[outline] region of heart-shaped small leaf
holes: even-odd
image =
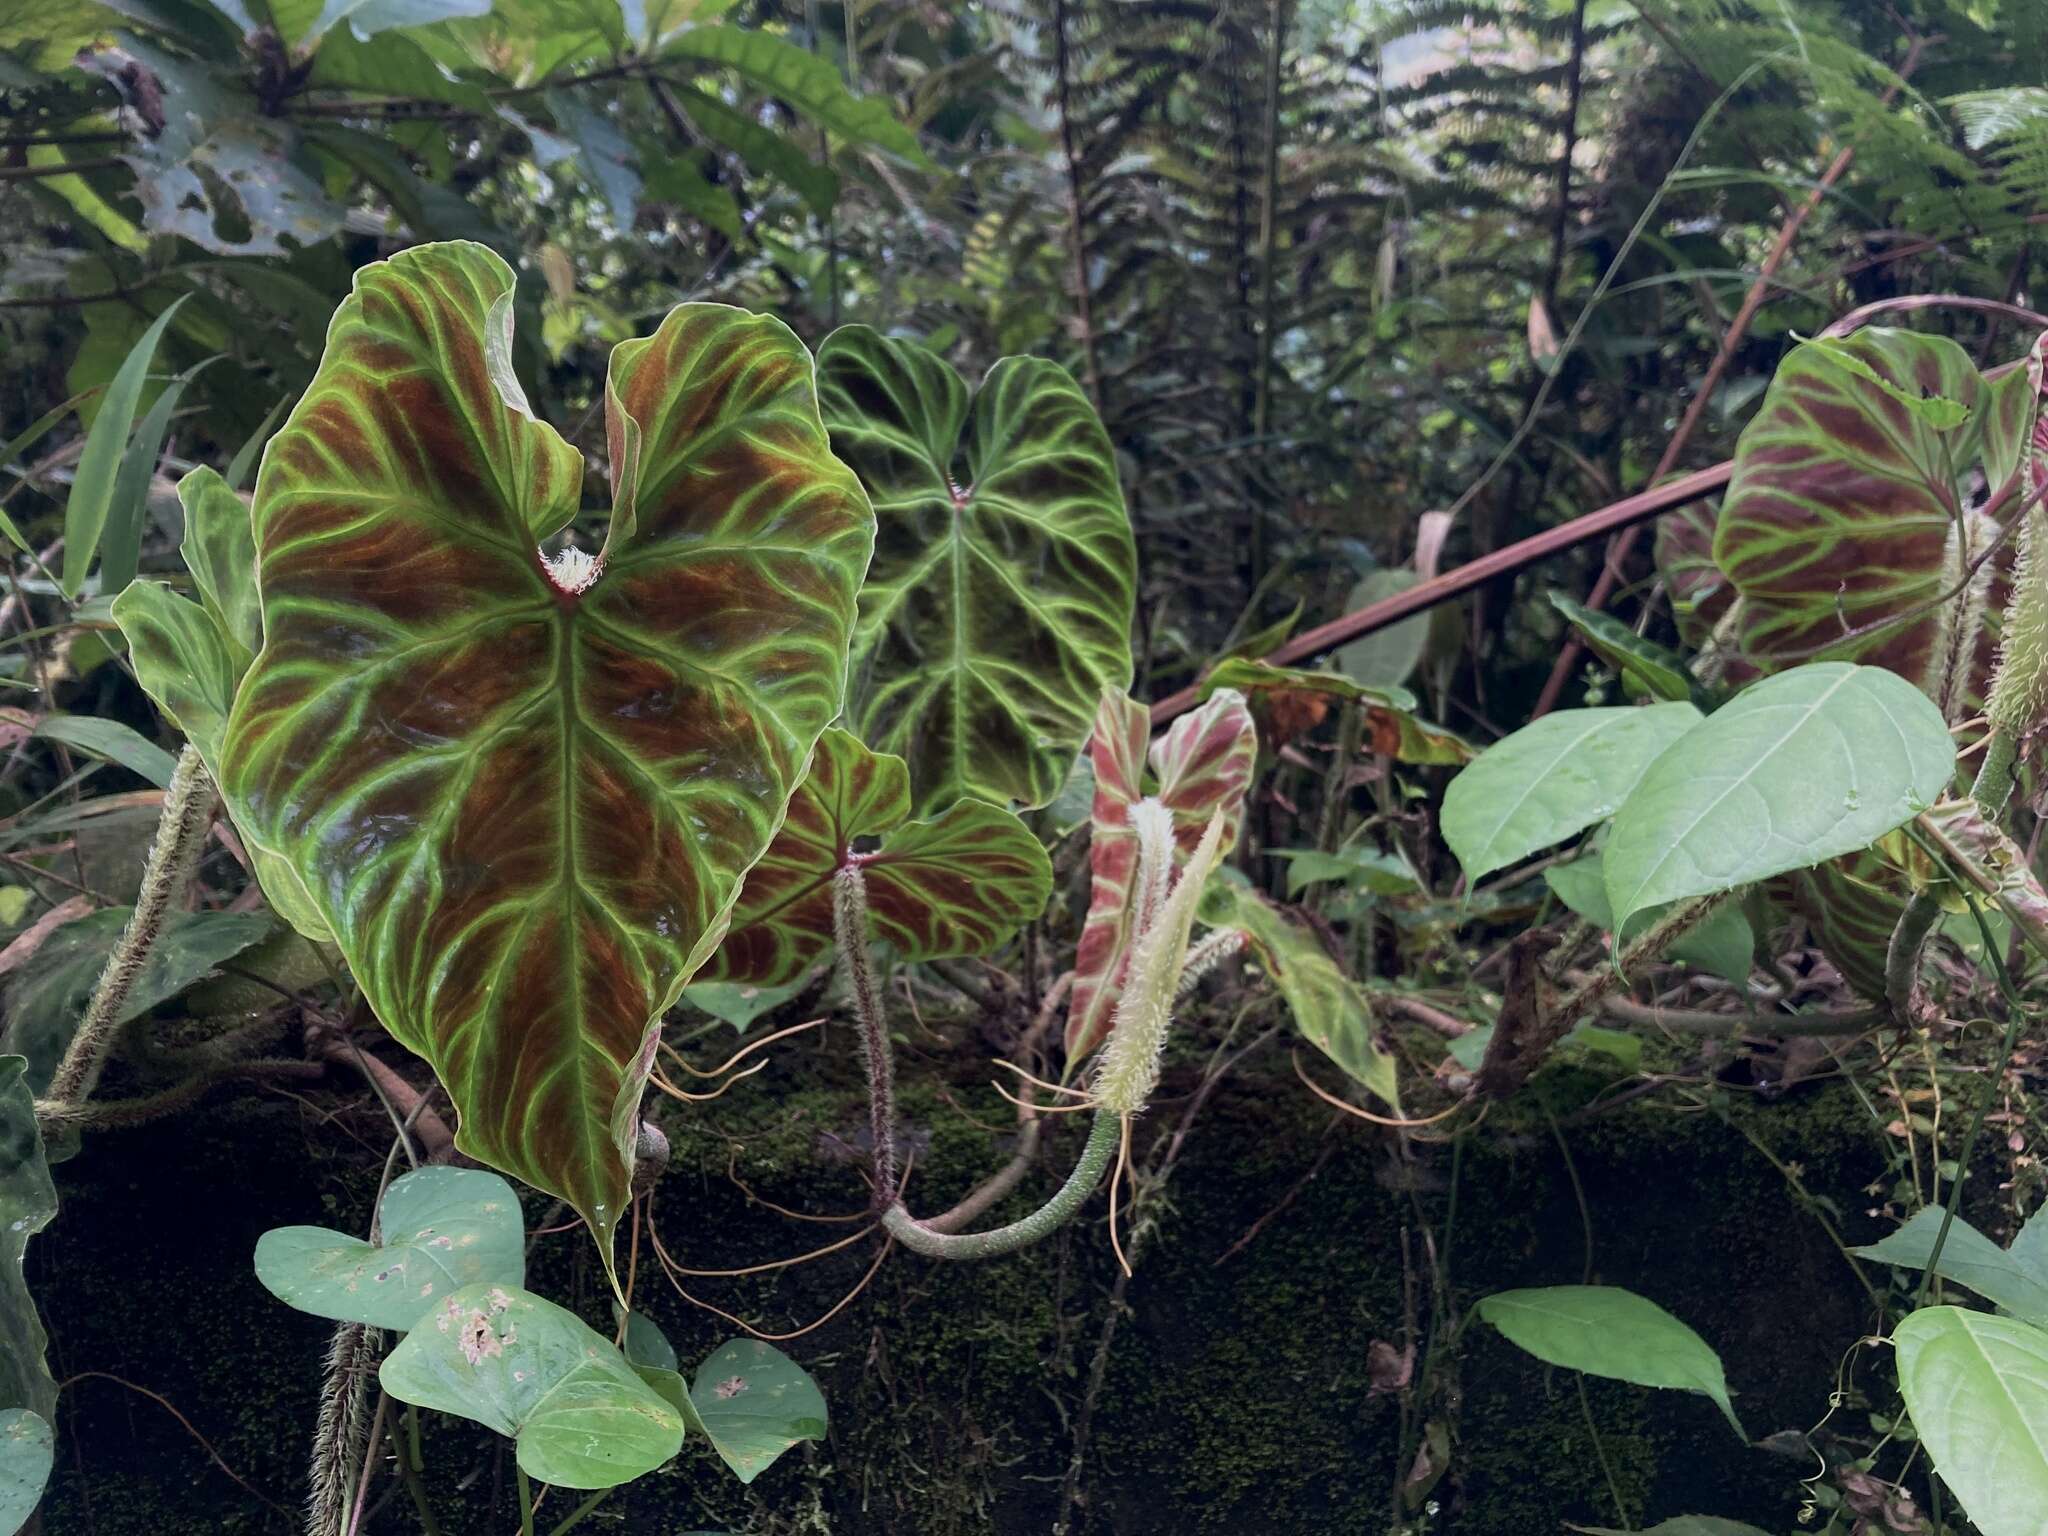
[[[0,1410],[0,1536],[13,1536],[27,1523],[42,1495],[54,1461],[54,1433],[49,1421],[26,1407]]]
[[[1953,772],[1955,748],[1942,716],[1925,694],[1891,671],[1836,662],[1805,665],[1758,682],[1675,741],[1653,762],[1613,821],[1603,855],[1610,904],[1618,929],[1629,932],[1634,914],[1672,901],[1730,889],[1863,849],[1939,799]]]
[[[871,931],[909,961],[986,953],[1043,910],[1051,891],[1051,865],[1037,839],[1014,813],[979,801],[962,799],[931,820],[910,822],[910,777],[901,758],[871,752],[849,733],[835,728],[821,736],[810,772],[791,800],[788,815],[765,856],[750,870],[726,940],[700,974],[706,980],[770,986],[798,979],[834,943],[833,878],[848,861],[860,865],[866,884]],[[857,850],[856,842],[879,836],[881,845],[872,852]]]
[[[869,746],[900,755],[910,766],[914,812],[924,816],[965,796],[1034,808],[1053,798],[1088,731],[1099,691],[1130,682],[1136,555],[1110,442],[1087,396],[1057,364],[1029,358],[1004,358],[973,394],[947,362],[913,341],[888,338],[865,326],[846,326],[829,336],[818,354],[820,400],[835,452],[854,468],[873,500],[879,525],[875,562],[861,593],[849,722]]]
[[[317,1316],[404,1332],[451,1293],[483,1282],[518,1288],[524,1281],[524,1230],[518,1196],[501,1177],[479,1170],[428,1165],[395,1180],[386,1192],[379,1212],[379,1245],[322,1227],[298,1226],[273,1229],[261,1235],[255,1251],[255,1271],[265,1287],[286,1304]]]
[[[27,1408],[48,1422],[54,1415],[58,1391],[45,1361],[46,1336],[24,1278],[23,1261],[28,1239],[44,1229],[57,1212],[57,1200],[35,1115],[33,1096],[25,1079],[26,1063],[20,1056],[0,1056],[0,1409]]]
[[[1900,1387],[1917,1434],[1938,1472],[1982,1536],[2041,1536],[2043,1512],[2048,1510],[2048,1332],[2020,1321],[1947,1306],[1920,1309],[1894,1329]]]
[[[605,396],[615,511],[601,555],[537,550],[577,513],[582,456],[530,413],[510,368],[513,271],[485,246],[422,245],[358,271],[311,386],[267,449],[254,501],[265,644],[236,695],[219,781],[246,845],[270,857],[265,888],[319,912],[385,1028],[429,1061],[460,1112],[458,1146],[570,1202],[611,1257],[658,1020],[718,942],[744,873],[767,848],[817,738],[839,708],[859,580],[870,551],[873,518],[856,481],[828,450],[805,349],[780,322],[716,304],[680,305],[652,336],[614,349]]]
[[[1107,1037],[1130,958],[1131,901],[1137,876],[1138,839],[1129,822],[1130,807],[1144,797],[1143,772],[1150,727],[1148,711],[1115,688],[1103,690],[1089,752],[1093,770],[1090,859],[1092,882],[1089,908],[1077,949],[1066,1031],[1066,1048],[1070,1062],[1088,1055]],[[1223,852],[1235,845],[1257,752],[1257,734],[1242,694],[1222,688],[1197,709],[1177,720],[1150,748],[1158,798],[1173,814],[1178,860],[1192,852],[1215,812],[1224,813]]]
[[[823,1440],[827,1431],[827,1405],[811,1377],[776,1348],[759,1340],[729,1340],[702,1363],[688,1397],[693,1416],[723,1460],[742,1483],[750,1483],[800,1440]]]
[[[383,1388],[400,1401],[474,1420],[516,1440],[517,1462],[531,1477],[558,1486],[583,1489],[607,1488],[630,1481],[669,1461],[682,1445],[683,1416],[645,1383],[614,1345],[565,1309],[517,1288],[483,1283],[446,1296],[384,1361],[379,1374]]]

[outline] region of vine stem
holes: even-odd
[[[885,1208],[881,1218],[885,1231],[912,1251],[937,1259],[968,1261],[1003,1256],[1044,1239],[1076,1215],[1099,1184],[1119,1146],[1122,1117],[1108,1110],[1097,1110],[1081,1156],[1062,1187],[1038,1209],[1008,1225],[985,1232],[966,1234],[941,1233],[916,1220],[900,1202]]]
[[[74,1104],[87,1098],[96,1086],[117,1034],[117,1023],[142,968],[159,938],[173,904],[190,880],[212,823],[215,804],[214,786],[196,749],[188,743],[181,751],[165,793],[161,815],[146,862],[140,891],[128,922],[98,980],[85,1013],[48,1087],[49,1100]]]
[[[884,1210],[895,1202],[898,1178],[895,1138],[893,1059],[879,990],[868,953],[868,908],[864,877],[858,864],[848,862],[834,876],[834,934],[845,969],[857,1023],[861,1056],[867,1079],[872,1144],[873,1200],[875,1209]]]

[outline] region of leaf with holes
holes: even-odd
[[[1914,1312],[1894,1329],[1900,1387],[1917,1434],[1937,1471],[1983,1536],[2041,1536],[2043,1511],[2048,1509],[2048,1332],[2024,1322],[1951,1307],[1931,1307]]]
[[[1130,807],[1144,797],[1143,774],[1150,719],[1144,707],[1113,688],[1103,692],[1089,749],[1094,785],[1090,837],[1091,899],[1077,950],[1066,1032],[1067,1059],[1077,1061],[1094,1050],[1108,1034],[1130,957],[1131,900],[1137,875],[1138,841],[1129,823]],[[1173,815],[1177,862],[1193,852],[1215,812],[1224,812],[1223,851],[1235,846],[1257,752],[1257,734],[1242,695],[1226,688],[1177,721],[1150,747],[1158,797]]]
[[[516,1440],[516,1462],[531,1477],[561,1487],[598,1490],[628,1482],[664,1464],[678,1452],[684,1436],[683,1414],[645,1383],[616,1347],[571,1312],[516,1287],[485,1283],[454,1292],[425,1314],[380,1367],[380,1383],[397,1400],[473,1420]]]
[[[1548,1364],[1645,1386],[1693,1391],[1711,1399],[1738,1434],[1747,1437],[1733,1410],[1721,1360],[1695,1331],[1646,1298],[1616,1287],[1579,1285],[1516,1290],[1490,1295],[1477,1303],[1477,1314],[1518,1347]]]
[[[1628,933],[1634,914],[1661,904],[1738,887],[1865,848],[1939,799],[1953,772],[1956,749],[1941,715],[1926,695],[1892,672],[1834,661],[1803,666],[1756,683],[1672,744],[1653,762],[1614,818],[1604,851],[1607,889],[1617,928]]]
[[[1492,745],[1448,784],[1441,808],[1441,830],[1470,882],[1552,846],[1616,814],[1651,765],[1672,744],[1699,724],[1703,715],[1688,702],[1648,706],[1574,709],[1549,713]]]
[[[536,550],[578,510],[581,455],[530,413],[509,368],[513,272],[482,245],[420,246],[358,272],[312,384],[267,450],[253,508],[265,644],[235,697],[220,781],[243,839],[327,924],[384,1027],[430,1062],[460,1112],[460,1148],[567,1201],[589,1222],[609,1264],[659,1019],[720,939],[744,874],[768,847],[816,741],[839,708],[858,585],[872,541],[871,513],[856,481],[828,450],[804,348],[781,323],[720,305],[680,305],[652,336],[614,349],[606,391],[614,511],[601,555]]]
[[[988,953],[1044,909],[1051,893],[1052,867],[1037,839],[1014,813],[974,800],[961,800],[933,819],[911,821],[909,773],[900,758],[871,752],[852,735],[835,727],[822,736],[809,774],[790,801],[788,815],[767,852],[749,873],[724,943],[699,974],[702,982],[740,982],[770,988],[795,981],[834,946],[833,877],[849,862],[859,865],[866,883],[871,933],[911,961]],[[855,845],[879,837],[873,852]]]
[[[914,813],[927,814],[964,796],[1036,808],[1054,797],[1087,734],[1100,690],[1129,683],[1136,552],[1109,441],[1087,397],[1058,365],[1030,358],[1004,358],[973,395],[947,362],[915,343],[852,325],[832,333],[819,352],[820,399],[835,451],[853,467],[874,501],[878,523],[877,554],[862,594],[848,722],[870,747],[902,756],[910,767]]]
[[[428,1165],[395,1180],[387,1190],[379,1210],[380,1242],[375,1244],[329,1229],[311,1226],[283,1227],[265,1232],[256,1245],[254,1264],[258,1280],[277,1298],[310,1315],[407,1332],[443,1297],[483,1281],[517,1288],[524,1280],[524,1228],[518,1196],[500,1176],[479,1170]]]
[[[1337,673],[1274,666],[1261,661],[1233,659],[1219,663],[1206,674],[1200,686],[1204,697],[1225,686],[1247,694],[1270,746],[1277,747],[1316,728],[1343,702],[1357,703],[1364,712],[1363,750],[1417,765],[1459,765],[1473,760],[1478,751],[1455,734],[1415,717],[1416,700],[1404,687],[1363,685]]]
[[[1996,383],[1984,381],[1962,348],[1944,337],[1870,327],[1850,337],[1803,342],[1779,365],[1759,410],[1739,440],[1733,477],[1714,533],[1713,558],[1740,598],[1739,648],[1762,669],[1820,656],[1884,666],[1948,705],[1979,686],[1991,663],[1992,639],[1981,620],[1995,561],[1980,567],[1966,612],[1939,598],[1956,588],[2018,500],[2020,458],[2032,417],[2034,386],[2021,368]],[[1981,467],[1991,492],[1982,512],[1969,511],[1969,481]]]

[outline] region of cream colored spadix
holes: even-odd
[[[1158,1083],[1161,1058],[1182,973],[1187,960],[1194,917],[1205,884],[1220,859],[1224,821],[1220,811],[1210,819],[1199,844],[1153,916],[1141,902],[1138,928],[1126,981],[1095,1079],[1095,1096],[1104,1110],[1121,1117],[1139,1113]],[[1152,856],[1141,802],[1130,817],[1141,838],[1140,893],[1146,893],[1145,871]],[[1164,866],[1171,868],[1170,817],[1164,840]]]

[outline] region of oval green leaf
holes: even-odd
[[[876,557],[862,594],[849,722],[870,747],[900,755],[910,766],[914,811],[923,816],[966,795],[999,804],[1043,805],[1057,793],[1088,731],[1101,689],[1130,683],[1136,556],[1110,442],[1086,396],[1060,366],[1031,358],[1004,358],[973,395],[949,364],[913,341],[888,338],[865,326],[847,326],[828,337],[818,356],[820,400],[835,451],[854,468],[873,500],[878,522]]]
[[[657,1468],[674,1456],[683,1442],[684,1420],[675,1408],[647,1385],[611,1342],[560,1306],[516,1288],[482,1283],[445,1297],[385,1360],[378,1375],[385,1390],[402,1402],[467,1418],[515,1439],[518,1465],[533,1478],[565,1488],[594,1489],[618,1486]]]
[[[658,1019],[718,942],[744,873],[766,849],[817,738],[839,708],[856,595],[873,536],[866,497],[826,445],[806,351],[780,322],[719,305],[680,305],[652,336],[614,350],[606,393],[615,510],[603,552],[544,558],[535,546],[577,512],[582,456],[529,413],[510,370],[512,269],[482,245],[423,245],[363,269],[334,320],[316,379],[266,451],[254,502],[265,644],[237,694],[220,780],[246,844],[271,856],[266,876],[325,919],[379,1020],[431,1064],[460,1112],[460,1148],[569,1202],[589,1223],[609,1266]]]
[[[518,1196],[500,1176],[479,1170],[429,1165],[399,1178],[388,1188],[378,1214],[382,1243],[374,1244],[323,1227],[297,1226],[269,1230],[258,1240],[254,1261],[257,1278],[277,1298],[311,1315],[408,1332],[442,1297],[484,1281],[517,1288],[524,1280],[524,1228]]]
[[[37,1413],[25,1408],[0,1409],[0,1536],[14,1536],[27,1523],[41,1497],[54,1461],[54,1432],[50,1423]]]
[[[1696,1392],[1711,1398],[1738,1434],[1747,1437],[1733,1411],[1720,1358],[1692,1329],[1646,1298],[1617,1287],[1582,1285],[1512,1290],[1487,1297],[1477,1303],[1477,1314],[1522,1350],[1550,1364],[1639,1385]]]
[[[1941,798],[1954,769],[1955,749],[1941,714],[1925,694],[1891,671],[1837,662],[1802,666],[1756,683],[1671,745],[1648,769],[1613,821],[1603,855],[1609,900],[1618,928],[1629,932],[1631,917],[1653,906],[1741,886],[1865,848]]]
[[[2040,1536],[2044,1509],[2048,1511],[2048,1332],[2019,1321],[1952,1307],[1933,1307],[1910,1314],[1894,1331],[1901,1389],[1915,1429],[1939,1474],[1983,1536]]]
[[[1446,788],[1441,813],[1441,829],[1470,883],[1564,840],[1616,814],[1651,765],[1669,746],[1701,723],[1701,713],[1689,703],[1665,703],[1651,706],[1563,710],[1546,715],[1495,743],[1455,777]]]
[[[2029,1249],[2005,1250],[1960,1217],[1949,1223],[1946,1239],[1941,1241],[1936,1269],[1940,1276],[1964,1286],[2028,1323],[2048,1325],[2048,1271]],[[1936,1248],[1946,1217],[1944,1209],[1926,1206],[1878,1243],[1851,1250],[1858,1256],[1915,1271],[1924,1271]]]

